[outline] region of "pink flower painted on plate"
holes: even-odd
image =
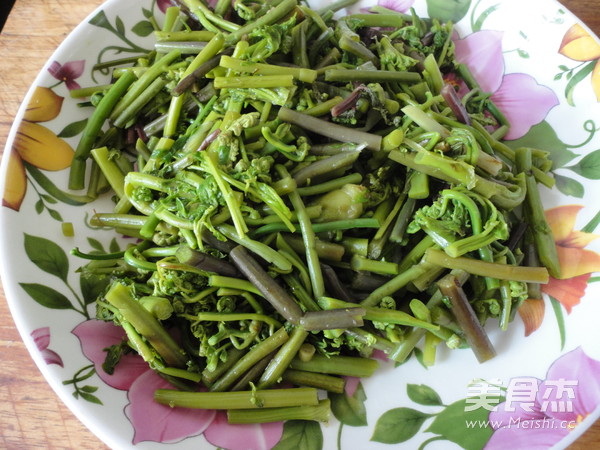
[[[90,320],[81,323],[73,329],[72,333],[76,335],[80,341],[83,353],[89,360],[93,362],[97,373],[103,382],[114,388],[121,390],[128,390],[136,379],[141,375],[148,370],[148,365],[144,362],[142,358],[133,353],[128,354],[123,356],[119,363],[119,370],[116,370],[112,375],[105,372],[102,367],[106,354],[105,349],[113,345],[117,345],[126,338],[125,332],[121,328],[109,323],[98,320]]]
[[[414,4],[414,0],[378,0],[377,5],[388,9],[404,13],[408,11]]]
[[[144,441],[163,442],[175,442],[204,433],[205,438],[215,446],[232,450],[259,450],[271,448],[280,440],[283,432],[283,423],[277,423],[258,425],[231,425],[227,423],[226,415],[212,410],[200,410],[180,408],[173,408],[153,402],[155,389],[170,388],[170,384],[160,377],[135,353],[123,356],[112,375],[107,374],[102,367],[106,354],[104,349],[122,342],[126,337],[122,329],[112,324],[98,320],[89,320],[78,325],[72,332],[79,338],[84,355],[93,362],[97,373],[104,382],[117,389],[128,391],[129,404],[125,408],[125,414],[132,424],[134,429],[133,445]]]
[[[357,389],[361,379],[357,377],[345,376],[347,377],[344,377],[346,382],[344,387],[344,391],[347,396],[352,397],[356,391],[356,389]]]
[[[56,352],[48,348],[50,343],[50,327],[42,327],[34,330],[30,333],[31,337],[32,337],[37,348],[40,352],[46,364],[55,364],[64,367],[62,359]]]
[[[571,432],[579,423],[600,406],[600,361],[589,358],[579,346],[572,351],[563,355],[551,365],[544,380],[535,380],[537,384],[535,398],[531,398],[501,403],[488,417],[495,431],[484,449],[491,450],[523,448],[532,449],[547,449],[556,444]]]
[[[204,433],[204,437],[212,444],[217,447],[232,450],[268,450],[275,446],[281,439],[283,432],[283,422],[259,424],[229,424],[227,421],[227,414],[223,411],[217,411],[214,420],[207,428]]]
[[[174,5],[173,4],[170,0],[157,0],[157,2],[156,3],[159,9],[162,13],[165,13],[168,8]]]
[[[64,82],[68,90],[81,88],[80,86],[75,80],[80,77],[83,73],[85,65],[85,60],[69,61],[62,65],[58,62],[54,60],[48,68],[48,72],[55,78],[61,82]]]
[[[173,389],[170,384],[151,370],[145,370],[132,384],[128,392],[128,398],[130,402],[125,409],[125,413],[133,425],[135,432],[133,445],[143,441],[164,442],[175,442],[187,437],[202,433],[212,424],[215,417],[215,411],[180,408],[175,409],[155,403],[153,397],[156,389]]]
[[[491,98],[511,124],[511,128],[505,138],[510,140],[517,139],[525,135],[531,127],[543,121],[551,109],[559,103],[557,96],[550,88],[539,84],[530,75],[521,73],[504,74],[505,67],[502,52],[502,32],[485,30],[473,33],[462,39],[455,38],[455,54],[458,61],[465,64],[469,68],[480,85],[483,91],[491,93]]]

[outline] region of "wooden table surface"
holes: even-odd
[[[3,294],[0,290],[0,449],[27,449],[40,448],[63,449],[95,449],[106,447],[75,418],[52,391],[32,361],[15,327]],[[72,29],[100,4],[103,0],[17,0],[0,36],[0,150],[4,147],[9,130],[16,112],[30,85],[45,62]],[[593,29],[596,33],[600,35],[600,0],[563,0],[562,3]],[[600,421],[593,425],[570,449],[597,448],[600,444]]]

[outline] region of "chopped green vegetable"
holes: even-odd
[[[452,24],[396,13],[381,7],[335,20],[333,12],[355,1],[343,0],[316,12],[295,0],[217,1],[214,8],[199,0],[179,0],[153,34],[157,44],[151,53],[103,65],[115,78],[109,84],[85,89],[75,95],[92,94],[94,109],[74,155],[69,184],[72,189],[86,188],[90,199],[109,192],[116,202],[112,211],[95,212],[89,224],[141,239],[140,243],[105,253],[75,249],[71,253],[86,261],[80,272],[107,280],[107,289],[96,301],[97,318],[122,326],[128,342],[107,351],[106,371],[120,370],[119,357],[127,348],[137,351],[154,370],[196,392],[157,390],[155,400],[176,407],[227,409],[232,423],[258,423],[282,420],[328,420],[330,402],[317,400],[317,388],[342,394],[345,376],[371,377],[379,365],[371,356],[376,349],[400,363],[419,345],[427,365],[433,364],[440,342],[453,349],[470,345],[480,362],[493,357],[495,351],[482,326],[492,318],[505,331],[529,290],[561,272],[551,232],[545,221],[537,184],[553,185],[547,153],[536,149],[512,150],[499,139],[510,125],[464,67],[455,61]],[[470,92],[462,98],[446,78],[464,81]],[[283,382],[304,388],[280,389]]]

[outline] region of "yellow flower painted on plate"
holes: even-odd
[[[567,279],[586,274],[600,271],[600,255],[593,251],[584,248],[594,240],[600,237],[600,235],[574,230],[578,212],[584,207],[581,205],[567,205],[550,209],[546,211],[546,217],[549,225],[552,230],[556,245],[561,268],[561,279]]]
[[[579,24],[573,24],[565,34],[559,48],[559,53],[571,59],[584,62],[589,61],[594,61],[600,58],[600,43],[597,38],[591,35],[584,27]],[[591,75],[591,81],[593,90],[598,101],[600,101],[600,60],[595,65]]]
[[[24,161],[43,170],[54,171],[65,169],[70,166],[74,153],[72,147],[52,131],[39,123],[49,121],[57,117],[60,112],[64,98],[55,94],[51,89],[43,87],[36,87],[25,112],[24,117],[18,128],[9,158],[9,163],[2,205],[18,211],[26,193],[27,183]]]
[[[527,299],[519,306],[518,312],[525,326],[525,336],[529,336],[533,332],[538,329],[542,322],[545,314],[545,302],[541,299]]]
[[[561,269],[561,279],[551,278],[548,283],[541,286],[543,292],[559,301],[569,314],[573,307],[579,304],[583,296],[592,273],[600,271],[600,254],[585,248],[594,240],[600,237],[600,235],[574,230],[578,213],[583,209],[583,205],[566,205],[547,210],[545,213],[548,223],[552,230],[556,246]],[[537,330],[543,321],[545,306],[543,300],[528,299],[519,307],[519,313],[524,323],[526,336]]]
[[[8,165],[6,174],[5,189],[2,202],[3,206],[8,207],[14,210],[18,211],[22,202],[27,182],[22,160],[16,152],[10,152],[8,160]]]
[[[54,171],[65,169],[71,165],[74,152],[70,145],[46,127],[37,123],[24,120],[19,126],[13,147],[23,160],[43,170]]]
[[[588,281],[592,273],[600,271],[600,254],[584,248],[600,236],[595,234],[575,230],[575,225],[578,213],[584,207],[580,205],[565,205],[546,211],[546,218],[552,230],[557,247],[557,251],[561,267],[561,279],[550,278],[549,283],[541,286],[543,291],[560,302],[570,314],[572,308],[580,303],[581,299],[585,294]]]
[[[589,61],[594,60],[600,57],[600,45],[596,39],[591,35],[579,24],[573,24],[565,34],[560,45],[559,53],[571,59],[579,61]]]
[[[592,82],[592,86],[597,100],[600,101],[600,60],[598,60],[595,65],[591,76]]]
[[[50,88],[42,87],[36,87],[33,95],[28,105],[24,115],[24,119],[30,122],[44,122],[49,121],[57,117],[60,112],[64,98],[54,93]]]

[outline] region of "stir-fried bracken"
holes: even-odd
[[[116,60],[110,86],[99,89],[91,98],[95,106],[76,151],[70,174],[70,187],[94,197],[112,187],[115,210],[95,213],[90,223],[138,239],[122,252],[104,255],[73,252],[90,260],[80,271],[110,279],[106,292],[97,299],[97,317],[122,326],[128,343],[108,349],[105,371],[117,370],[120,355],[134,350],[178,389],[157,391],[155,400],[173,406],[229,409],[229,421],[241,423],[296,419],[328,420],[329,403],[316,397],[317,388],[341,393],[345,376],[369,377],[378,366],[372,352],[383,352],[391,361],[403,362],[419,344],[426,364],[433,364],[437,346],[471,347],[481,362],[496,354],[482,326],[492,318],[505,330],[532,284],[544,283],[560,271],[550,230],[545,222],[537,184],[553,184],[546,152],[526,147],[513,151],[500,140],[510,125],[463,66],[454,60],[453,25],[375,6],[365,13],[334,16],[347,1],[315,11],[294,0],[219,0],[213,10],[198,0],[183,0],[168,10],[161,29],[155,29],[155,49],[130,66]],[[286,389],[268,389],[284,382]]]

